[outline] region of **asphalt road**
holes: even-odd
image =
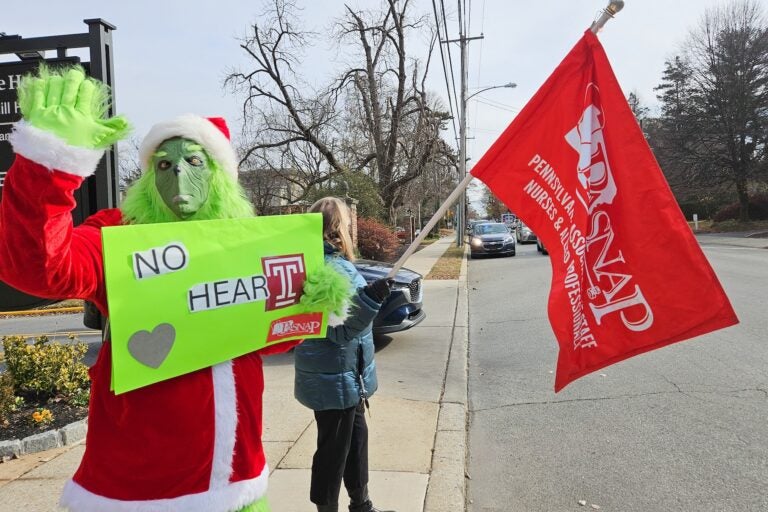
[[[67,343],[70,335],[74,334],[78,340],[88,344],[88,352],[83,361],[90,366],[95,362],[101,343],[101,332],[84,327],[82,320],[82,312],[72,314],[50,314],[38,316],[23,316],[4,318],[0,318],[0,337],[8,335],[21,335],[31,338],[45,334],[52,341]]]
[[[545,314],[551,272],[548,257],[537,254],[534,245],[520,245],[517,257],[469,261],[468,274],[470,331],[469,346],[469,392],[470,406],[468,511],[545,512],[600,510],[628,512],[768,511],[768,314],[768,250],[723,244],[714,236],[701,242],[741,321],[739,325],[630,359],[578,380],[555,396],[553,390],[557,345]]]

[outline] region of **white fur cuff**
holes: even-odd
[[[351,313],[351,309],[352,305],[350,301],[347,301],[343,307],[340,313],[338,314],[332,312],[328,314],[328,327],[335,327],[343,324],[349,317]]]
[[[16,123],[9,139],[16,153],[51,170],[55,170],[84,177],[88,177],[94,173],[105,150],[77,147],[69,144],[61,138],[51,133],[37,128],[23,120]]]

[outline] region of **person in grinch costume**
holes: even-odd
[[[0,279],[29,294],[53,298],[80,298],[94,303],[102,315],[108,315],[100,228],[124,224],[236,218],[254,215],[237,182],[237,163],[224,119],[187,115],[155,125],[140,145],[143,175],[130,189],[120,209],[101,210],[73,228],[74,192],[93,173],[105,149],[125,136],[130,128],[123,117],[104,118],[108,103],[108,89],[76,67],[57,71],[41,70],[39,76],[23,78],[19,88],[19,102],[23,117],[9,137],[17,157],[6,177],[0,209]],[[111,343],[105,342],[90,373],[92,382],[85,453],[79,468],[64,489],[60,503],[65,509],[80,512],[140,512],[177,511],[194,512],[269,511],[266,499],[268,471],[261,439],[263,378],[261,355],[288,350],[294,343],[283,343],[200,370],[116,396],[111,390]],[[349,288],[348,282],[338,282],[335,290]],[[325,310],[340,311],[339,301]],[[324,297],[315,297],[315,304],[321,303]],[[338,293],[329,294],[342,302]]]

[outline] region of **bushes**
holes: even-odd
[[[750,197],[748,207],[748,213],[751,220],[764,220],[768,219],[768,194],[759,194]],[[722,222],[728,220],[739,220],[740,206],[738,202],[726,206],[717,211],[713,217],[713,221],[718,222]]]
[[[12,377],[7,373],[2,373],[0,376],[0,425],[6,422],[10,413],[14,411],[16,407],[16,398],[14,392]]]
[[[367,218],[358,218],[357,225],[358,236],[357,237],[359,254],[364,258],[385,261],[389,261],[393,260],[397,253],[399,246],[399,242],[396,235],[386,226],[373,219]]]
[[[687,221],[688,220],[692,220],[694,214],[697,214],[699,220],[707,219],[711,219],[719,207],[723,203],[717,203],[713,200],[692,200],[690,201],[678,203]]]
[[[3,337],[4,358],[7,368],[7,373],[0,382],[0,395],[5,396],[1,388],[1,382],[12,382],[13,393],[43,400],[57,396],[61,396],[65,398],[79,400],[89,387],[88,367],[81,362],[87,351],[87,345],[81,342],[70,344],[50,343],[46,336],[38,337],[31,345],[26,342],[26,338],[19,336]]]

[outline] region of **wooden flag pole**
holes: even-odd
[[[455,202],[473,178],[472,173],[467,173],[464,178],[451,193],[414,240],[394,265],[386,278],[393,278],[406,261],[416,250],[427,235]],[[597,34],[608,21],[624,8],[624,0],[611,0],[598,19],[592,23],[590,29],[593,33]],[[457,225],[455,229],[459,230],[459,236],[462,236],[461,231],[466,227]],[[456,217],[459,219],[463,217]]]
[[[453,205],[473,178],[472,173],[468,173],[464,178],[451,193],[425,226],[411,244],[397,261],[387,276],[387,278],[392,278],[396,274],[406,261],[416,250],[427,235],[445,214],[449,208]],[[463,230],[464,226],[456,226],[456,230]]]

